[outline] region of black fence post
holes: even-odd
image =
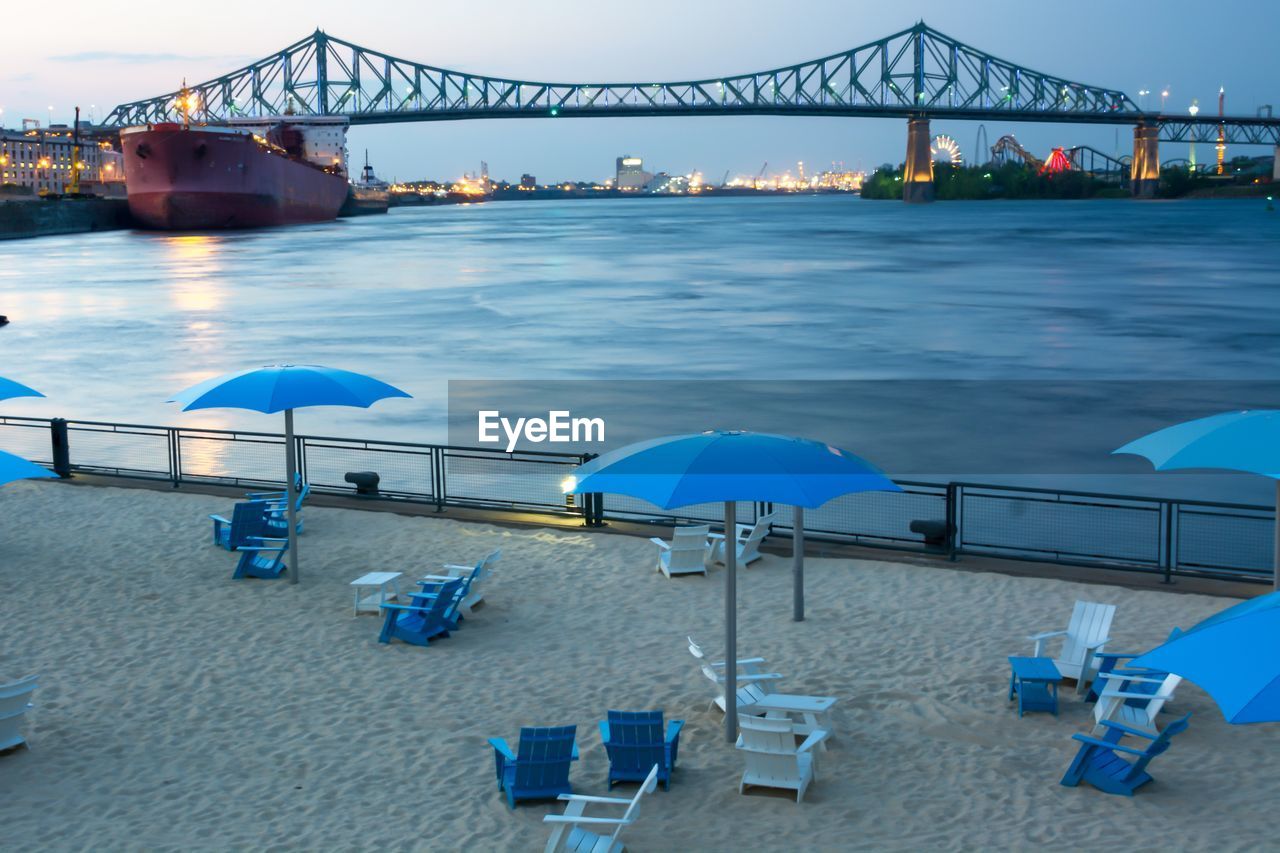
[[[945,497],[945,523],[947,559],[954,562],[957,558],[958,543],[960,540],[958,526],[959,515],[957,510],[959,487],[956,483],[947,483]]]
[[[60,418],[52,418],[50,422],[53,470],[61,479],[67,479],[71,477],[69,438],[67,420]]]
[[[433,490],[436,500],[436,512],[443,512],[445,500],[444,453],[443,449],[435,446],[432,450],[433,482]]]
[[[1164,521],[1164,531],[1163,578],[1162,582],[1166,584],[1173,584],[1172,574],[1175,560],[1174,541],[1175,534],[1174,525],[1175,513],[1173,501],[1165,501],[1162,506]]]
[[[179,432],[177,428],[170,428],[167,430],[168,436],[170,476],[173,488],[179,488],[181,481],[181,468]]]

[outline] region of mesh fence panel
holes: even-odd
[[[1160,505],[1157,501],[1125,503],[1059,500],[1033,495],[997,495],[986,492],[975,493],[965,490],[961,499],[961,543],[963,547],[1042,554],[1063,558],[1159,565],[1161,553]]]
[[[724,524],[724,504],[720,502],[698,504],[672,509],[663,509],[644,500],[622,495],[607,494],[603,497],[605,517],[624,518],[634,520],[656,520],[665,522],[670,520],[717,524]],[[755,504],[751,502],[738,502],[736,506],[736,521],[741,524],[753,524],[756,518]]]
[[[804,510],[804,527],[807,534],[880,539],[923,545],[922,536],[909,530],[910,522],[918,519],[945,522],[947,514],[945,487],[935,492],[910,490],[901,492],[865,492],[840,496],[817,508]],[[789,530],[793,527],[793,507],[774,505],[775,524]]]
[[[435,498],[433,463],[433,451],[427,447],[418,448],[383,445],[362,442],[350,444],[338,441],[309,439],[304,442],[307,478],[312,487],[324,489],[356,489],[344,479],[346,472],[376,471],[380,479],[380,490],[413,498],[430,500]]]
[[[77,468],[116,471],[138,476],[171,477],[168,430],[160,428],[115,428],[68,424],[68,443],[71,460]]]
[[[231,433],[202,433],[183,431],[178,437],[183,478],[243,481],[279,485],[282,489],[285,479],[285,452],[283,436],[241,436]]]
[[[0,419],[0,449],[23,457],[35,462],[48,465],[52,464],[52,453],[50,429],[47,422],[29,422],[5,419]]]
[[[1272,551],[1275,530],[1274,517],[1263,514],[1255,515],[1221,512],[1205,509],[1182,508],[1178,513],[1177,544],[1177,566],[1186,568],[1229,571],[1271,576],[1273,558]]]
[[[445,450],[443,455],[445,474],[445,494],[450,501],[556,508],[565,507],[565,496],[561,484],[579,464],[577,459],[545,459],[534,457],[487,456],[454,450]]]

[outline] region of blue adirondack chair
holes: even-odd
[[[268,519],[269,531],[275,535],[287,536],[288,521],[287,516],[287,494],[283,491],[275,492],[246,492],[246,498],[250,501],[264,503],[271,509],[277,511]],[[309,494],[310,484],[303,481],[300,474],[295,474],[295,484],[299,490],[296,505],[297,532],[301,534],[304,528],[303,505]]]
[[[676,765],[680,732],[684,724],[684,720],[671,720],[664,728],[662,710],[637,712],[609,710],[607,721],[599,721],[599,730],[610,761],[608,780],[610,790],[619,781],[644,781],[655,764],[658,768],[657,780],[663,784],[665,790],[669,790],[671,773]]]
[[[1094,703],[1100,698],[1099,687],[1104,687],[1111,681],[1110,674],[1132,675],[1145,679],[1141,681],[1123,681],[1118,689],[1128,692],[1155,694],[1159,688],[1159,682],[1169,673],[1146,669],[1134,670],[1123,667],[1119,663],[1138,657],[1138,653],[1122,653],[1100,652],[1094,656],[1099,662],[1098,672],[1091,683],[1085,698],[1087,702]],[[1165,642],[1173,640],[1182,634],[1182,630],[1174,626]],[[1137,699],[1128,699],[1125,704],[1141,708],[1143,701]]]
[[[1190,714],[1170,723],[1157,736],[1108,720],[1101,722],[1108,730],[1102,739],[1080,734],[1072,735],[1082,745],[1061,781],[1061,785],[1074,787],[1083,781],[1106,793],[1132,797],[1136,789],[1153,779],[1145,770],[1152,759],[1167,750],[1172,737],[1186,729]],[[1120,740],[1126,735],[1147,739],[1152,742],[1143,750],[1121,745]],[[1135,760],[1127,760],[1124,755],[1135,756]]]
[[[249,541],[262,543],[257,545],[241,545],[235,549],[241,555],[232,579],[254,578],[271,579],[279,578],[286,568],[284,559],[288,549],[288,540],[268,537],[249,537]]]
[[[414,603],[406,605],[383,603],[384,621],[378,642],[389,644],[393,638],[415,645],[428,646],[431,639],[449,636],[451,628],[447,617],[450,609],[456,609],[457,592],[462,585],[463,579],[455,579],[441,585],[438,594],[430,596],[418,593],[412,595]]]
[[[575,740],[576,725],[555,727],[521,727],[517,754],[513,752],[503,738],[491,738],[487,741],[493,747],[499,791],[505,790],[510,807],[514,808],[519,799],[550,799],[573,792],[568,778],[571,764],[579,758]]]
[[[456,630],[464,617],[461,612],[461,605],[469,593],[473,582],[481,572],[480,567],[476,567],[470,574],[463,577],[439,581],[431,580],[418,580],[421,589],[410,593],[411,603],[420,606],[425,606],[440,595],[445,584],[455,581],[460,581],[452,598],[442,613],[442,618],[450,630]]]
[[[253,537],[268,537],[271,532],[268,519],[275,511],[262,502],[247,501],[238,503],[234,506],[231,520],[216,514],[208,515],[213,523],[213,543],[229,551],[235,551],[239,546],[254,544],[249,540]]]

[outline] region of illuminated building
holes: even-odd
[[[616,171],[614,185],[616,189],[623,191],[639,191],[653,179],[653,175],[644,171],[642,158],[625,155],[616,159]]]
[[[536,189],[537,185],[536,177],[527,173],[521,175],[520,184],[520,188],[523,190],[531,190]]]
[[[75,142],[72,129],[64,125],[55,125],[47,128],[34,128],[21,131],[0,129],[0,184],[10,184],[28,188],[35,193],[64,193],[72,182],[74,169],[73,156]],[[108,144],[81,138],[79,149],[79,167],[82,182],[124,183],[123,156]]]

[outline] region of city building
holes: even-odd
[[[621,191],[640,191],[652,180],[653,175],[644,171],[642,158],[625,155],[616,159],[616,170],[614,188]]]
[[[526,173],[521,175],[519,187],[523,190],[532,190],[537,188],[536,176]]]
[[[47,128],[31,128],[22,130],[0,129],[0,185],[14,185],[26,188],[34,194],[67,192],[73,181],[75,139],[72,129],[65,125],[54,125]],[[85,184],[107,184],[124,186],[123,156],[108,143],[87,139],[80,139],[78,160],[82,190]]]

